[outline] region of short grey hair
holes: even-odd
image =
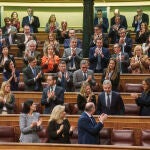
[[[31,44],[37,45],[37,42],[34,40],[30,40],[26,45],[27,49]]]
[[[109,80],[104,80],[103,83],[103,85],[108,85],[106,84],[111,85],[112,85],[111,81]]]
[[[88,64],[88,61],[86,60],[81,60],[80,64],[80,68],[83,64]]]

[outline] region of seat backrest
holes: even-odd
[[[39,132],[38,133],[40,139],[40,143],[47,143],[48,141],[47,127],[48,126],[43,126],[42,130]]]
[[[134,146],[135,145],[134,136],[134,131],[132,130],[112,130],[111,139],[111,144],[113,145],[128,146]]]
[[[141,135],[141,145],[144,146],[150,146],[150,130],[142,130]]]
[[[102,128],[104,129],[100,130],[100,144],[103,145],[110,145],[111,143],[111,130],[113,129],[109,128]]]
[[[78,144],[78,127],[74,127],[76,128],[74,129],[72,135],[70,139],[71,144]]]
[[[130,83],[126,83],[125,85],[124,92],[132,92],[141,93],[143,90],[142,84],[136,84]]]
[[[135,116],[139,115],[140,107],[137,106],[137,104],[125,104],[125,115],[130,115]]]
[[[15,142],[15,134],[14,127],[10,126],[0,126],[0,142]]]

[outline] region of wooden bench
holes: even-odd
[[[15,143],[1,143],[0,145],[0,149],[3,150],[9,150],[7,149],[12,150],[39,150],[37,149],[44,150],[50,150],[48,149],[55,150],[71,150],[69,149],[74,150],[78,150],[76,149],[85,150],[100,150],[98,149],[103,150],[148,150],[149,148],[150,147],[134,146],[121,146],[105,145],[83,145],[67,144],[44,144],[46,143],[42,144],[42,143],[37,144],[33,143],[31,144]]]
[[[134,130],[134,134],[135,140],[136,145],[140,145],[140,141],[141,131],[143,129],[150,129],[150,117],[146,117],[132,116],[109,116],[107,120],[105,121],[104,126],[106,128],[110,128],[119,130],[120,129],[130,129]],[[19,137],[20,134],[19,123],[19,115],[15,115],[17,114],[13,115],[1,115],[0,118],[0,122],[1,126],[13,126],[17,129],[15,131]],[[77,115],[67,115],[67,119],[68,118],[71,125],[76,126],[77,126],[77,124],[79,116]],[[49,125],[48,124],[48,121],[50,117],[50,115],[41,115],[43,121],[42,125],[45,126]],[[97,116],[94,116],[97,120],[98,122]]]

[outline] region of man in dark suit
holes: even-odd
[[[40,67],[36,65],[37,63],[37,61],[35,57],[30,57],[32,56],[28,57],[28,59],[29,65],[23,70],[23,74],[25,86],[25,90],[28,91],[42,91],[42,82],[46,81],[45,80],[44,74],[42,72]]]
[[[75,89],[75,91],[78,91],[79,92],[83,82],[88,82],[91,86],[95,86],[96,82],[94,78],[94,74],[92,70],[88,69],[88,62],[86,60],[82,60],[80,64],[80,69],[75,71],[73,74],[73,81]]]
[[[99,116],[98,117],[99,122],[97,124],[96,122],[93,116],[92,116],[95,112],[95,107],[94,103],[90,102],[88,102],[87,104],[86,102],[85,110],[81,115],[78,121],[78,143],[81,144],[100,144],[100,140],[99,133],[102,128],[103,128],[103,124],[104,120],[108,119],[106,114],[102,114]]]
[[[103,33],[107,33],[107,28],[108,30],[109,24],[108,19],[105,17],[103,17],[102,10],[100,9],[98,10],[97,11],[97,16],[94,20],[94,26],[98,24],[101,25],[102,25],[102,31]]]
[[[46,114],[50,114],[55,106],[58,105],[63,105],[64,101],[64,90],[63,88],[56,85],[56,77],[51,75],[50,75],[47,77],[48,87],[43,90],[43,92],[41,102],[42,105],[45,106],[45,109],[43,113]]]
[[[75,32],[75,30],[74,29],[70,29],[68,32],[68,34],[69,38],[65,39],[64,42],[64,47],[65,49],[70,47],[70,40],[72,37],[76,37]],[[82,43],[80,39],[77,39],[77,47],[82,49]]]
[[[114,46],[114,51],[115,55],[114,53],[111,57],[117,60],[118,64],[117,62],[118,66],[118,71],[121,73],[128,73],[128,68],[130,61],[129,62],[129,57],[128,53],[124,52],[122,52],[122,46],[120,44],[116,43]]]
[[[121,19],[120,24],[122,26],[126,29],[128,28],[126,17],[122,15],[120,15],[119,9],[115,9],[114,12],[114,17],[111,18],[111,25],[112,27],[115,23],[115,19],[116,17],[120,17],[120,21]]]
[[[102,38],[98,38],[94,41],[96,42],[96,46],[91,48],[90,47],[89,58],[90,65],[89,69],[93,70],[96,73],[102,73],[105,68],[106,68],[109,61],[110,56],[109,51],[108,49],[103,47],[103,42]]]
[[[65,61],[61,61],[59,64],[59,72],[57,74],[58,78],[57,83],[57,85],[62,87],[64,90],[64,91],[69,92],[73,92],[74,91],[73,84],[73,76],[72,72],[69,72],[66,67],[66,62]]]
[[[22,34],[18,34],[17,37],[17,45],[19,49],[19,51],[18,56],[21,57],[22,57],[22,54],[25,49],[27,43],[31,40],[35,40],[36,42],[36,36],[30,32],[30,28],[29,25],[25,25],[23,29],[24,31],[24,33]]]
[[[30,27],[31,34],[32,33],[37,33],[38,31],[38,29],[40,26],[39,18],[38,17],[33,15],[33,9],[32,8],[28,8],[27,10],[28,16],[23,17],[22,23],[22,27],[26,26],[24,25],[29,25]]]
[[[91,36],[90,43],[90,47],[92,47],[96,46],[95,40],[97,39],[95,38],[99,38],[98,37],[103,39],[103,45],[104,47],[108,47],[109,46],[108,33],[107,35],[102,32],[102,25],[95,25],[94,28],[94,35]]]
[[[109,115],[123,115],[125,111],[124,104],[122,99],[119,93],[117,93],[113,91],[112,90],[112,85],[110,80],[104,80],[103,84],[103,88],[104,92],[101,93],[98,97],[97,112],[97,114],[100,114],[105,113]]]
[[[135,32],[140,31],[140,27],[141,23],[147,23],[148,26],[149,24],[149,16],[147,14],[143,13],[142,9],[140,8],[138,8],[137,11],[137,15],[135,15],[133,20],[132,27],[136,28],[134,30]]]
[[[62,60],[66,62],[67,66],[67,70],[72,71],[72,72],[80,68],[80,62],[82,59],[83,58],[82,49],[81,49],[77,47],[77,38],[73,37],[70,39],[70,48],[65,49],[62,57]]]
[[[124,54],[124,52],[128,53],[129,57],[133,56],[132,55],[132,39],[127,36],[126,29],[124,28],[120,28],[119,31],[119,37],[116,41],[116,43],[120,43],[118,44],[122,46],[122,51]]]

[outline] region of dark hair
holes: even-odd
[[[100,30],[103,28],[101,24],[98,24],[93,27],[96,27]]]
[[[10,48],[11,47],[5,44],[2,46],[2,51],[4,48],[8,48],[9,51]]]
[[[58,64],[66,64],[66,62],[64,61],[62,61]]]
[[[102,12],[102,10],[100,9],[98,9],[97,12]]]
[[[33,103],[33,101],[34,100],[30,99],[26,101],[25,101],[23,105],[22,113],[25,113],[26,114],[30,112],[30,107]]]
[[[28,59],[28,61],[29,63],[36,59],[37,58],[33,56],[29,56]]]
[[[142,81],[145,81],[148,86],[148,90],[146,91],[150,91],[150,78],[147,78]]]
[[[4,66],[5,70],[11,72],[10,65],[10,64],[12,61],[13,60],[9,59],[5,61]]]
[[[18,13],[14,11],[13,13],[12,11],[11,18],[12,18],[14,13],[16,13],[17,14],[17,18],[18,17]]]

